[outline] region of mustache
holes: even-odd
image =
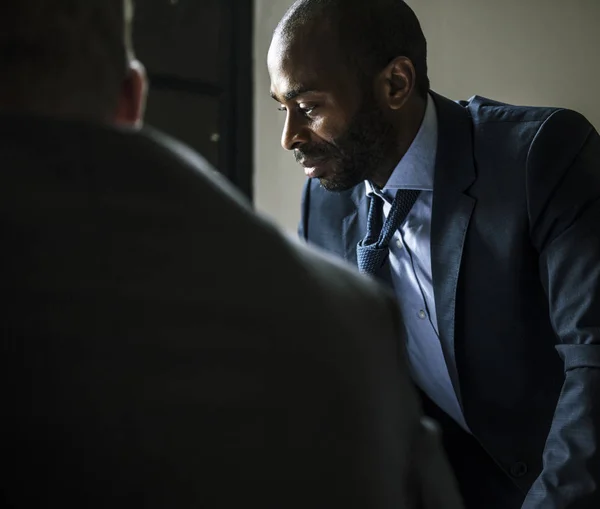
[[[297,163],[301,163],[306,160],[320,160],[334,158],[339,156],[338,150],[332,146],[330,147],[325,145],[319,146],[313,145],[313,146],[301,149],[294,149],[294,156]]]

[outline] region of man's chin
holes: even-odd
[[[320,186],[327,191],[335,193],[341,193],[347,191],[364,182],[364,179],[358,178],[350,179],[337,177],[323,177],[319,178]]]
[[[347,191],[353,188],[360,183],[363,183],[366,177],[362,172],[357,171],[351,166],[341,165],[338,161],[332,160],[322,161],[309,168],[305,168],[305,172],[308,177],[319,180],[321,187],[330,192],[339,193]]]

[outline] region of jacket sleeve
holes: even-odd
[[[530,490],[523,505],[524,509],[600,508],[600,172],[600,137],[586,119],[573,111],[559,110],[551,115],[540,128],[530,148],[527,169],[527,190],[531,238],[539,254],[540,276],[548,299],[551,321],[557,337],[556,351],[563,361],[565,378],[543,454],[543,469]]]

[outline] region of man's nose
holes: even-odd
[[[292,113],[288,112],[283,130],[281,141],[282,147],[286,150],[293,150],[308,142],[310,139],[310,132],[304,122]]]

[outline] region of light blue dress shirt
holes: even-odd
[[[411,146],[394,170],[384,188],[380,190],[367,181],[366,186],[367,195],[375,193],[384,199],[384,214],[386,218],[396,193],[400,189],[410,189],[421,190],[419,197],[405,220],[390,243],[390,265],[394,289],[408,334],[407,349],[411,373],[416,384],[442,409],[467,431],[469,431],[453,387],[440,342],[433,289],[430,245],[434,176],[437,146],[437,116],[434,102],[429,95],[423,122]]]

